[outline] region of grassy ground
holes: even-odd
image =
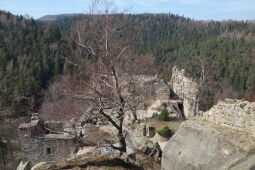
[[[160,129],[166,126],[167,126],[172,130],[175,132],[177,131],[180,125],[183,121],[184,120],[173,120],[165,121],[161,121],[156,118],[152,119],[151,119],[143,121],[143,123],[144,123],[155,128],[156,128],[156,130]]]

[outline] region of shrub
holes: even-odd
[[[168,119],[169,114],[167,109],[165,107],[161,112],[158,117],[159,120],[163,121],[167,121]]]
[[[162,129],[156,130],[157,133],[162,136],[168,138],[171,136],[171,129],[167,126],[163,127]]]

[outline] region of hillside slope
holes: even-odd
[[[198,21],[171,14],[142,14],[138,15],[127,15],[131,23],[136,25],[137,33],[132,32],[128,34],[136,34],[138,39],[134,48],[138,55],[150,55],[154,57],[156,62],[156,66],[159,74],[168,80],[171,76],[171,70],[174,65],[178,65],[181,68],[185,68],[189,75],[198,79],[200,75],[200,60],[204,61],[207,71],[208,69],[207,85],[209,88],[203,90],[203,96],[206,102],[203,107],[208,108],[216,101],[225,97],[250,99],[254,98],[255,90],[255,23],[247,21],[231,21],[233,20],[218,22],[220,21]],[[75,17],[69,17],[60,19],[52,23],[61,30],[65,30],[70,29],[79,18]],[[85,21],[89,17],[85,15],[82,17]]]
[[[21,16],[15,16],[6,12],[0,11],[0,89],[0,108],[12,106],[14,112],[21,112],[31,110],[36,110],[39,101],[41,89],[47,88],[49,80],[55,75],[62,72],[63,63],[60,58],[65,55],[63,50],[65,45],[64,41],[61,38],[61,34],[57,28],[52,26],[51,27],[43,28],[34,20],[27,20]]]
[[[185,68],[190,75],[196,78],[199,77],[200,69],[199,58],[204,60],[209,71],[208,82],[207,86],[211,88],[204,89],[202,96],[206,102],[202,104],[204,108],[210,107],[214,101],[225,97],[242,98],[251,99],[255,96],[255,24],[251,22],[223,21],[224,22],[208,21],[197,21],[171,14],[140,14],[138,15],[126,15],[130,22],[136,26],[137,31],[127,34],[136,34],[137,39],[134,49],[138,55],[153,56],[155,59],[155,68],[157,68],[158,74],[166,79],[171,78],[171,70],[174,65]],[[57,19],[52,22],[29,20],[2,11],[0,14],[0,43],[0,107],[11,106],[18,111],[19,106],[27,106],[26,110],[35,110],[40,100],[41,90],[47,88],[51,79],[56,75],[64,71],[64,64],[63,57],[70,54],[67,49],[79,52],[79,50],[67,41],[71,41],[70,34],[70,30],[78,20],[83,19],[87,20],[89,16],[73,15],[57,15]]]

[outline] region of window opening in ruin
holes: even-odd
[[[183,105],[184,104],[180,103],[178,105],[179,110],[180,108],[180,110],[182,114],[184,110],[183,109]]]
[[[46,152],[47,150],[47,154],[51,154],[51,148],[47,148]]]
[[[184,110],[184,108],[183,103],[178,103],[178,107],[181,112],[182,117],[185,119]]]

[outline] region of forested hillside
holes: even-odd
[[[25,112],[29,110],[36,110],[40,97],[42,89],[47,88],[50,78],[55,75],[62,72],[63,62],[61,62],[61,57],[64,56],[65,42],[61,39],[62,36],[58,28],[51,26],[44,28],[39,25],[35,20],[31,19],[27,20],[21,16],[14,16],[7,12],[0,11],[0,107],[2,108],[11,107],[15,113]]]
[[[222,22],[196,21],[186,18],[170,14],[142,14],[140,15],[126,15],[130,20],[130,24],[135,24],[137,31],[128,34],[136,34],[137,40],[133,50],[139,55],[150,55],[155,57],[155,66],[158,70],[158,74],[167,79],[170,78],[172,65],[178,65],[182,68],[186,68],[192,77],[199,78],[200,66],[197,57],[206,61],[207,70],[209,70],[208,89],[203,94],[209,98],[205,101],[211,103],[218,98],[229,97],[235,97],[249,99],[255,96],[255,23],[251,22],[224,21]],[[47,21],[41,22],[31,19],[27,20],[21,16],[14,16],[9,13],[0,11],[0,104],[1,108],[11,107],[18,112],[32,110],[36,110],[40,103],[41,91],[49,86],[50,82],[55,75],[60,74],[64,72],[64,62],[63,58],[69,54],[69,48],[76,49],[67,44],[72,44],[69,35],[70,30],[77,21],[82,18],[87,18],[90,16],[78,16],[61,18],[53,22],[48,23]],[[22,108],[18,106],[27,106]]]
[[[217,21],[197,21],[187,18],[171,14],[142,14],[140,15],[128,15],[130,22],[136,26],[137,32],[132,32],[129,34],[135,34],[138,39],[134,48],[137,54],[141,55],[148,54],[155,57],[155,65],[160,75],[168,80],[171,76],[171,69],[173,65],[177,65],[181,68],[185,68],[193,77],[198,79],[200,75],[200,64],[198,59],[205,61],[208,72],[207,88],[203,93],[207,107],[218,100],[227,97],[249,99],[254,99],[255,89],[255,22],[247,21],[234,21],[230,20],[221,22]],[[81,18],[75,17],[71,17],[58,20],[52,24],[63,30],[63,28],[71,28],[71,25]],[[88,16],[84,16],[86,19]]]
[[[180,17],[173,15],[142,15],[144,16],[136,16],[141,19],[142,27],[140,32],[141,38],[140,44],[136,47],[139,53],[152,53],[156,58],[156,62],[160,67],[159,71],[169,77],[170,70],[173,65],[177,65],[181,68],[185,68],[193,77],[198,79],[200,75],[200,65],[198,58],[205,61],[208,72],[208,81],[207,86],[210,86],[204,92],[203,96],[207,96],[205,102],[210,105],[219,98],[230,97],[248,99],[254,99],[255,89],[255,22],[222,21],[224,22],[195,21],[187,18]]]

